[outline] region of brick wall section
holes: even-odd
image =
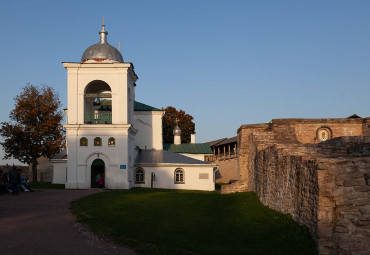
[[[249,151],[251,145],[253,149],[253,139],[257,142],[258,146],[268,146],[272,144],[297,144],[301,143],[305,144],[317,142],[315,139],[317,129],[321,127],[329,127],[332,131],[333,138],[344,136],[360,136],[365,135],[370,136],[370,118],[346,118],[344,119],[273,119],[270,123],[260,124],[242,125],[238,130],[237,140],[238,148],[238,171],[240,174],[240,180],[248,180],[255,177],[250,176],[250,170],[249,165],[254,155],[250,155]],[[250,140],[250,135],[253,133],[254,138]],[[223,189],[227,189],[227,187],[222,187]],[[249,190],[253,190],[252,186]]]
[[[313,160],[307,159],[299,155],[288,155],[292,153],[286,151],[296,151],[298,145],[289,145],[285,148],[274,145],[264,149],[255,151],[254,173],[255,179],[253,184],[249,183],[249,187],[253,187],[261,202],[271,208],[282,212],[291,214],[296,221],[307,226],[313,236],[317,239],[317,209],[319,200],[318,195],[319,191],[317,173],[317,166]]]
[[[228,185],[223,185],[221,188],[221,194],[227,194],[239,192],[245,192],[250,191],[248,187],[248,180],[240,180],[236,182]]]
[[[244,191],[255,191],[263,204],[285,213],[290,213],[296,221],[307,226],[317,243],[321,254],[370,254],[370,118],[357,119],[324,119],[308,120],[302,119],[274,120],[267,124],[249,125],[243,125],[238,131],[238,167],[242,177],[240,181],[222,187],[221,193],[228,193]],[[326,127],[330,129],[334,139],[319,143],[315,140],[317,128]]]
[[[241,126],[238,130],[237,141],[238,146],[237,150],[238,162],[238,171],[240,174],[240,180],[248,180],[248,168],[249,160],[248,162],[249,152],[249,135],[253,132],[261,131],[265,130],[270,126],[267,124],[256,124],[252,125],[245,125]]]
[[[370,254],[370,180],[365,176],[370,176],[370,157],[354,157],[350,158],[324,159],[320,161],[318,165],[319,198],[318,217],[318,245],[322,254]]]
[[[365,124],[370,122],[368,118],[346,118],[344,119],[275,119],[270,122],[273,131],[276,132],[275,129],[280,128],[283,133],[292,134],[290,133],[294,132],[297,140],[302,143],[317,143],[316,136],[316,132],[319,128],[324,127],[329,127],[332,132],[332,138],[340,137],[345,136],[358,136],[367,135],[365,134],[369,129],[368,125]]]
[[[227,183],[231,180],[239,180],[240,176],[237,165],[237,157],[234,157],[236,158],[222,160],[216,159],[214,163],[218,165],[218,172],[216,172],[216,182],[219,183]]]
[[[364,134],[362,135],[369,136],[370,136],[370,118],[366,118],[365,120],[364,118],[363,125],[363,132]]]
[[[321,254],[369,254],[370,246],[370,137],[342,137],[318,144],[299,144],[293,143],[279,144],[267,139],[272,136],[265,132],[250,133],[250,150],[249,179],[247,186],[245,180],[241,185],[240,190],[254,190],[262,203],[276,210],[286,213],[290,213],[296,221],[307,226],[317,243]],[[236,182],[230,191],[238,191]]]

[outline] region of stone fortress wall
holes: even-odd
[[[218,165],[219,171],[218,170],[215,175],[217,183],[227,183],[233,180],[237,180],[239,179],[239,175],[237,171],[236,172],[237,166],[237,158],[235,157],[236,158],[226,159],[217,159],[213,162],[211,163],[216,163],[214,164]]]
[[[353,119],[322,119],[310,120],[298,119],[274,120],[267,124],[249,125],[243,125],[238,131],[238,165],[241,176],[241,180],[233,184],[222,187],[222,193],[226,193],[242,191],[254,191],[263,203],[271,208],[282,212],[291,214],[296,221],[307,226],[317,243],[321,254],[369,254],[370,246],[370,144],[369,129],[370,119],[355,118]],[[328,130],[329,140],[321,142],[317,132],[323,129]]]

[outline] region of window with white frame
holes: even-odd
[[[143,168],[136,168],[135,171],[135,183],[145,183],[145,172]]]
[[[177,184],[184,184],[185,182],[185,174],[183,169],[179,168],[177,168],[174,173],[174,183]]]

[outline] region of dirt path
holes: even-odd
[[[26,254],[24,255],[65,254],[71,255],[78,254],[135,254],[133,250],[128,248],[122,247],[100,240],[84,229],[81,225],[77,224],[69,209],[70,202],[79,198],[102,191],[93,189],[91,190],[37,190],[34,192],[23,192],[18,196],[12,196],[8,194],[0,196],[0,251],[1,255]]]

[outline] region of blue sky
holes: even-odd
[[[136,100],[157,107],[173,106],[192,115],[196,124],[197,142],[203,142],[236,135],[239,127],[243,124],[263,123],[278,118],[343,118],[355,113],[363,117],[369,117],[370,73],[370,1],[282,1],[213,0],[159,1],[19,1],[4,1],[0,10],[1,35],[0,46],[0,65],[1,103],[0,121],[7,121],[14,104],[13,99],[27,83],[50,85],[57,91],[64,106],[67,106],[66,89],[66,72],[60,62],[79,62],[85,49],[98,41],[103,15],[105,20],[109,43],[115,47],[120,40],[123,58],[127,62],[132,62],[139,77],[136,89]]]

